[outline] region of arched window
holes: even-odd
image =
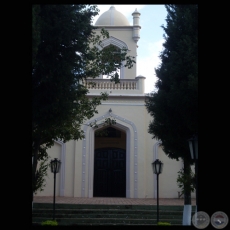
[[[115,66],[119,66],[119,63],[121,63],[120,55],[121,51],[122,50],[118,47],[114,45],[111,44],[107,46],[103,49],[110,49],[114,50],[112,51],[114,62],[115,60]],[[111,75],[115,74],[117,72],[119,76],[119,78],[121,78],[120,75],[120,69],[117,69],[117,71],[112,72]],[[108,75],[102,75],[103,80],[104,79],[108,79],[112,77],[108,77]],[[106,63],[106,60],[102,60],[105,61]]]
[[[121,136],[121,131],[112,127],[108,127],[106,128],[105,128],[95,132],[95,137],[102,138],[106,137],[107,138],[120,138]]]
[[[129,51],[130,51],[129,48],[126,43],[112,36],[111,36],[108,38],[103,40],[100,47],[98,44],[98,49],[101,50],[103,48],[105,48],[111,45],[112,45],[118,49],[117,51],[121,52],[122,47],[123,48],[125,48]],[[121,79],[125,78],[124,77],[124,62],[121,64],[123,64],[121,68],[118,72],[120,80]],[[102,73],[99,77],[99,78],[103,78],[103,77]],[[107,78],[107,76],[103,76],[106,78]]]

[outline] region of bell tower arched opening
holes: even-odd
[[[103,48],[106,49],[110,49],[112,52],[116,68],[121,62],[121,49],[115,45],[111,44]],[[111,72],[111,75],[114,75],[116,73],[118,74],[119,78],[121,78],[121,74],[119,73],[121,73],[120,69],[115,70]],[[104,75],[103,73],[102,78],[105,79],[111,78],[111,77],[105,74]],[[101,60],[105,63],[106,63],[107,60]],[[123,68],[123,66],[120,67]],[[109,62],[108,65],[109,67]]]

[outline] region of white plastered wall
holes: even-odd
[[[51,171],[49,166],[47,172],[47,176],[45,177],[46,183],[45,181],[46,187],[45,185],[44,191],[40,192],[37,192],[36,196],[53,196],[54,192],[54,175]],[[61,155],[62,147],[60,143],[55,142],[53,147],[47,151],[50,157],[48,161],[48,164],[52,159],[56,158],[61,159]],[[55,192],[56,196],[59,196],[60,194],[60,180],[61,178],[60,173],[57,173],[56,176],[56,188]]]
[[[149,121],[152,119],[147,112],[143,102],[134,101],[129,103],[120,101],[120,103],[106,103],[99,106],[98,109],[99,113],[89,120],[93,121],[97,118],[100,124],[103,116],[109,116],[109,109],[112,108],[112,115],[117,121],[117,128],[126,132],[126,137],[127,141],[126,145],[127,153],[127,174],[126,197],[135,198],[156,198],[156,177],[153,173],[151,163],[157,158],[161,160],[164,164],[163,173],[159,177],[159,198],[177,198],[179,189],[176,182],[177,177],[177,173],[183,166],[181,161],[169,159],[158,145],[157,152],[155,146],[158,142],[147,132]],[[85,140],[66,142],[66,148],[65,159],[63,159],[62,148],[62,144],[56,143],[48,152],[51,158],[55,158],[62,159],[62,166],[66,171],[57,174],[56,193],[57,196],[76,197],[92,197],[93,192],[92,188],[93,182],[93,164],[94,144],[94,132],[92,128],[84,124],[82,128],[86,131],[86,136]],[[46,189],[42,192],[37,194],[39,196],[53,196],[53,174],[49,172]],[[61,181],[61,174],[64,174],[64,180]],[[63,189],[63,193],[59,192]],[[192,197],[195,197],[193,192]]]

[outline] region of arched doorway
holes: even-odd
[[[112,127],[107,128],[102,130],[106,135],[98,136],[95,132],[95,141],[94,164],[93,196],[96,197],[126,197],[126,136],[125,132],[119,130]]]
[[[126,152],[124,149],[108,148],[103,149],[99,149],[95,150],[94,174],[94,197],[126,197]]]

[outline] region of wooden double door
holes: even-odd
[[[94,159],[94,175],[93,196],[96,197],[126,197],[126,150],[117,148],[103,148],[101,149],[96,149]]]

